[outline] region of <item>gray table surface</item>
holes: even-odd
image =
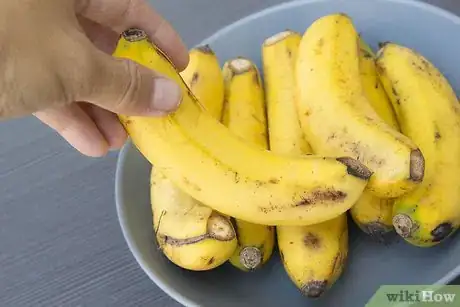
[[[117,152],[111,153],[106,158],[92,159],[81,156],[52,131],[31,117],[0,123],[0,307],[49,306],[180,306],[153,284],[136,263],[123,239],[117,219],[114,201],[114,181]],[[194,45],[218,29],[244,16],[269,6],[283,2],[278,0],[234,0],[230,1],[200,0],[157,0],[151,2],[165,17],[171,21],[189,46]],[[431,0],[430,2],[460,14],[460,0]]]

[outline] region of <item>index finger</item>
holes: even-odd
[[[110,28],[119,33],[133,27],[141,29],[145,31],[153,42],[164,52],[168,55],[174,64],[179,70],[183,70],[187,66],[189,59],[187,48],[178,34],[170,24],[161,16],[144,0],[76,0],[76,13]]]

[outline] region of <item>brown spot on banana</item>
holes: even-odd
[[[215,259],[214,257],[211,257],[207,263],[208,265],[212,265],[214,263]]]
[[[454,228],[451,222],[444,222],[439,225],[434,229],[431,232],[432,238],[433,236],[432,242],[440,242],[446,238],[453,232]]]
[[[192,76],[192,78],[190,82],[190,86],[188,87],[193,88],[198,81],[200,77],[198,72],[194,72]]]
[[[318,298],[326,291],[328,286],[327,284],[327,280],[315,280],[307,283],[300,289],[301,293],[306,296],[310,298]]]
[[[342,264],[342,254],[339,250],[333,260],[331,274],[332,276],[338,273]]]
[[[345,199],[347,195],[345,192],[336,190],[331,188],[323,190],[317,190],[310,193],[310,195],[304,196],[303,196],[301,201],[296,204],[296,206],[307,206],[315,204],[319,202],[326,201],[341,202]]]
[[[305,246],[308,248],[315,249],[317,249],[321,247],[321,242],[319,238],[314,234],[310,232],[308,232],[305,236],[303,241]]]
[[[415,182],[422,182],[424,177],[425,167],[425,162],[424,157],[420,149],[416,149],[411,151],[410,156],[410,175],[409,179]]]
[[[268,182],[272,184],[277,184],[281,181],[279,179],[275,178],[270,178]]]
[[[347,172],[348,174],[364,180],[368,180],[371,176],[373,172],[363,164],[357,160],[350,157],[340,157],[335,159],[346,166],[347,166]]]
[[[202,53],[212,55],[214,55],[214,53],[210,46],[207,44],[203,45],[202,45],[195,48],[197,50]]]

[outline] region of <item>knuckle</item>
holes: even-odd
[[[122,60],[121,62],[124,67],[125,75],[122,79],[123,84],[119,84],[120,88],[120,95],[115,105],[119,108],[124,109],[131,106],[138,101],[140,95],[141,85],[141,80],[142,78],[140,70],[137,64],[129,60]]]

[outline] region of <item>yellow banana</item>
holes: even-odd
[[[393,108],[388,96],[383,86],[380,81],[375,62],[375,54],[368,44],[361,38],[359,41],[360,42],[359,55],[359,63],[361,80],[364,92],[370,104],[376,112],[378,116],[392,128],[398,131],[400,131],[399,125]]]
[[[277,226],[277,232],[278,244],[283,265],[289,277],[306,297],[318,297],[324,294],[336,281],[340,276],[347,258],[348,250],[348,235],[346,214],[344,213],[337,217],[322,223],[306,226]],[[262,59],[268,111],[269,136],[271,151],[290,156],[299,156],[311,153],[310,146],[303,136],[296,111],[295,64],[301,36],[297,33],[289,30],[278,33],[271,37],[267,38],[262,46]]]
[[[294,75],[292,73],[292,59],[296,57],[298,45],[301,38],[300,33],[289,30],[278,33],[266,39],[262,47],[263,67],[265,88],[275,90],[266,90],[267,117],[268,121],[269,139],[270,150],[277,152],[293,153],[297,155],[302,152],[311,152],[311,147],[305,140],[298,120]]]
[[[189,65],[180,74],[191,91],[195,96],[215,118],[220,119],[222,112],[223,103],[215,103],[215,101],[223,101],[224,91],[224,83],[219,61],[212,50],[209,45],[195,47],[189,51]]]
[[[387,43],[378,51],[376,63],[384,85],[395,109],[402,132],[412,139],[420,148],[426,160],[426,166],[425,177],[420,187],[396,200],[393,213],[393,223],[397,233],[407,241],[416,246],[429,247],[438,244],[451,235],[458,228],[460,221],[460,186],[457,178],[460,171],[460,110],[456,95],[448,81],[432,63],[420,54],[410,48],[392,43]]]
[[[244,140],[264,149],[268,148],[264,93],[261,84],[260,75],[256,65],[246,58],[239,57],[225,62],[223,69],[223,73],[225,82],[225,103],[222,117],[222,121],[230,130],[233,133]],[[238,246],[229,261],[234,266],[244,271],[250,271],[262,267],[271,257],[275,242],[274,233],[274,227],[247,222],[243,220],[232,218],[236,232],[238,242]]]
[[[377,241],[384,242],[386,235],[394,230],[392,222],[393,199],[377,197],[366,189],[350,211],[351,216],[360,229]],[[399,126],[393,109],[390,101],[380,81],[375,64],[375,56],[372,50],[362,38],[360,39],[359,62],[361,80],[364,92],[369,102],[380,118],[395,130],[399,131]]]
[[[205,206],[182,191],[156,169],[152,167],[151,180],[151,203],[154,219],[154,227],[160,248],[173,263],[186,269],[199,271],[212,269],[224,263],[230,258],[237,246],[237,240],[235,230],[226,217]],[[224,99],[223,94],[218,91],[220,79],[223,85],[223,77],[218,60],[210,48],[206,46],[191,50],[190,64],[185,71],[185,75],[200,76],[189,78],[187,82],[191,82],[191,90],[195,96],[204,98],[202,102],[204,106],[215,118],[220,119]],[[207,94],[214,93],[214,99]]]
[[[151,202],[154,220],[153,224],[158,244],[160,248],[169,260],[175,264],[185,269],[197,271],[209,270],[219,266],[224,263],[230,258],[237,246],[236,234],[230,220],[198,202],[172,184],[161,172],[152,167],[151,178]]]
[[[212,117],[190,92],[175,68],[163,53],[149,41],[144,31],[130,28],[121,35],[114,53],[115,57],[130,59],[157,71],[177,82],[183,90],[183,98],[180,107],[172,114],[161,117],[128,116],[120,114],[119,118],[137,149],[157,168],[183,191],[202,203],[226,215],[257,224],[274,225],[280,224],[301,225],[316,223],[333,218],[348,210],[361,194],[371,174],[369,169],[355,159],[347,157],[334,157],[312,156],[295,158],[278,155],[249,143],[236,136],[224,125]]]
[[[285,270],[292,281],[306,297],[315,298],[322,296],[338,280],[342,273],[348,257],[348,237],[347,218],[345,213],[338,217],[328,221],[315,225],[303,227],[295,226],[278,226],[277,231],[278,243],[280,254]]]
[[[422,153],[410,139],[389,126],[378,117],[364,94],[360,78],[358,49],[359,37],[350,17],[344,14],[332,14],[316,20],[305,32],[300,43],[298,60],[296,66],[297,87],[299,94],[299,114],[302,128],[315,154],[328,155],[346,155],[358,159],[373,172],[368,185],[369,190],[377,196],[386,198],[399,196],[413,189],[422,181],[424,172],[424,161]]]

